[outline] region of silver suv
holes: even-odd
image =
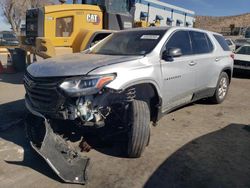
[[[69,120],[79,126],[91,126],[99,128],[105,126],[117,126],[127,132],[127,156],[132,157],[140,157],[143,151],[149,142],[150,132],[150,122],[157,123],[163,114],[170,112],[179,107],[201,99],[207,99],[217,104],[223,102],[227,94],[233,70],[233,56],[224,38],[219,34],[202,30],[180,27],[154,27],[156,28],[135,29],[118,32],[112,34],[90,49],[84,52],[45,60],[29,66],[25,75],[24,80],[26,91],[26,105],[30,112],[45,119],[47,123],[56,120]]]

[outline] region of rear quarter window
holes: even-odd
[[[202,54],[209,53],[213,51],[213,46],[208,36],[207,35],[207,34],[200,32],[194,31],[190,31],[190,35],[192,43],[193,53],[196,54]]]
[[[231,51],[226,41],[223,36],[218,35],[214,35],[215,38],[223,49],[225,51]]]

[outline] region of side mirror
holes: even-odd
[[[172,61],[173,59],[173,58],[182,56],[182,52],[180,48],[169,48],[165,50],[164,50],[162,54],[162,59],[168,61]]]

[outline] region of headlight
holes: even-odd
[[[75,78],[66,80],[62,83],[61,83],[59,87],[68,95],[74,97],[84,95],[89,95],[94,94],[101,90],[104,86],[108,84],[116,78],[115,74],[111,74],[109,75],[94,76]]]

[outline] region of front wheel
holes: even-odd
[[[211,102],[217,104],[218,104],[222,103],[225,99],[228,92],[229,86],[229,78],[227,74],[228,73],[222,72],[218,81],[215,93],[213,97],[211,97]]]
[[[128,133],[128,146],[127,150],[128,154],[128,157],[132,158],[136,158],[140,157],[143,152],[145,148],[148,144],[150,135],[150,113],[148,105],[146,102],[138,100],[134,100],[130,105],[129,112],[129,123],[130,125]]]

